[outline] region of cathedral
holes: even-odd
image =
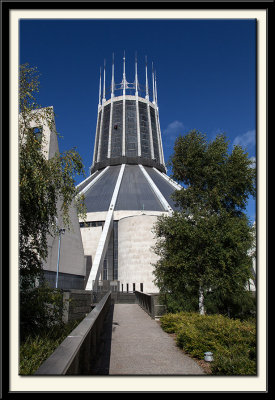
[[[86,221],[79,221],[84,251],[87,262],[87,274],[85,282],[85,289],[95,291],[110,287],[115,291],[130,292],[137,290],[155,294],[158,290],[154,283],[153,264],[158,259],[152,248],[155,242],[152,229],[159,215],[166,214],[170,216],[177,207],[171,197],[173,192],[182,188],[167,176],[163,152],[157,96],[156,74],[152,67],[150,90],[148,76],[147,59],[145,63],[145,85],[139,84],[137,59],[135,59],[135,80],[131,83],[126,80],[126,63],[124,54],[123,61],[123,74],[121,83],[115,83],[115,69],[113,57],[111,83],[107,98],[106,81],[106,68],[104,62],[103,80],[100,72],[99,97],[96,131],[92,163],[89,177],[78,185],[79,194],[84,194],[87,213]]]
[[[104,62],[103,75],[100,70],[99,97],[92,164],[89,177],[77,185],[78,195],[84,195],[87,214],[85,220],[78,219],[75,204],[71,205],[70,216],[72,229],[68,230],[63,228],[61,210],[59,217],[59,237],[48,237],[48,257],[43,266],[45,277],[51,286],[62,289],[70,289],[89,290],[95,292],[104,292],[110,290],[120,292],[133,292],[137,290],[148,293],[158,293],[158,288],[154,285],[153,264],[158,260],[153,248],[155,241],[153,227],[159,215],[171,215],[177,208],[171,197],[172,193],[183,188],[167,176],[162,143],[157,95],[156,73],[153,68],[149,86],[147,58],[145,64],[145,85],[139,83],[137,59],[135,59],[134,83],[126,80],[126,61],[123,56],[123,75],[120,83],[115,83],[115,68],[113,56],[111,86],[106,86],[106,67]],[[53,116],[53,123],[50,129],[42,118],[38,125],[43,128],[46,146],[44,153],[48,159],[58,152],[58,146]]]

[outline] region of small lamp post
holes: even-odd
[[[65,229],[63,228],[61,229],[59,229],[59,238],[58,255],[57,265],[56,282],[56,290],[58,287],[58,281],[59,267],[60,255],[61,239],[61,235],[65,233]]]
[[[213,360],[213,353],[211,352],[205,352],[204,355],[205,355],[204,360],[208,362],[212,362]]]

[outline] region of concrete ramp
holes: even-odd
[[[105,328],[106,335],[105,340],[105,347],[102,351],[102,355],[94,369],[93,374],[98,375],[119,375],[123,376],[132,375],[205,375],[203,369],[192,359],[186,355],[177,347],[174,339],[162,330],[158,322],[154,320],[137,304],[114,304],[111,308],[108,322]]]

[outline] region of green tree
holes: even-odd
[[[48,126],[52,129],[54,126],[53,111],[51,107],[42,108],[38,105],[36,100],[39,90],[39,75],[37,69],[25,64],[20,67],[19,98],[19,183],[19,256],[20,278],[20,321],[24,327],[43,326],[46,320],[53,320],[54,310],[60,315],[60,297],[56,297],[54,291],[46,290],[46,286],[37,288],[37,282],[43,280],[42,265],[48,254],[47,242],[49,235],[56,236],[58,231],[57,221],[60,207],[63,220],[65,226],[70,229],[69,211],[71,206],[75,202],[79,215],[85,216],[84,197],[77,197],[77,192],[75,186],[75,175],[84,173],[81,158],[75,149],[56,154],[47,160],[43,151],[44,137],[39,129],[37,134],[33,126],[40,124]],[[42,294],[43,301],[38,301]]]
[[[249,195],[255,196],[255,170],[245,151],[239,146],[235,146],[230,155],[228,151],[228,142],[225,135],[219,135],[212,142],[208,142],[205,135],[195,130],[183,136],[178,137],[175,143],[174,150],[169,163],[172,168],[172,178],[182,183],[184,188],[174,193],[173,197],[180,207],[180,212],[175,212],[172,217],[161,216],[153,229],[157,240],[155,251],[159,255],[159,259],[155,266],[155,281],[161,292],[165,294],[173,302],[177,309],[182,308],[189,310],[199,306],[200,313],[204,313],[204,307],[223,312],[246,296],[246,286],[251,276],[251,258],[248,253],[253,241],[253,228],[244,212]]]

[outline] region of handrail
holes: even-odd
[[[135,295],[138,303],[142,309],[148,313],[151,317],[152,318],[157,319],[166,312],[166,308],[165,305],[159,304],[159,294],[155,293],[146,293],[138,291],[135,291]]]
[[[65,339],[46,361],[41,365],[35,373],[35,375],[63,375],[84,374],[89,372],[93,358],[96,356],[96,352],[99,345],[100,337],[105,317],[111,304],[111,292],[108,292],[95,307]]]

